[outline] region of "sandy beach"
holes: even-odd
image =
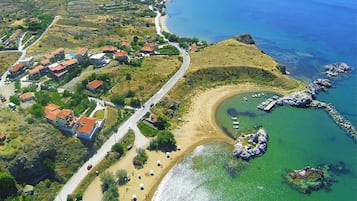
[[[184,123],[178,128],[172,131],[174,133],[177,143],[181,147],[180,151],[171,152],[170,159],[166,157],[165,153],[159,152],[153,152],[147,151],[148,157],[147,163],[143,169],[137,170],[132,164],[132,160],[135,155],[135,150],[131,150],[123,158],[108,169],[114,176],[118,169],[126,169],[131,180],[125,185],[119,187],[120,200],[131,200],[134,193],[137,197],[137,200],[151,200],[160,182],[165,175],[175,164],[181,160],[197,146],[214,141],[221,141],[233,144],[234,141],[226,135],[223,132],[216,124],[214,115],[217,107],[220,103],[229,97],[241,93],[257,91],[271,91],[278,92],[282,94],[287,94],[283,89],[273,89],[269,87],[246,83],[237,85],[221,86],[210,89],[196,91],[191,103],[190,111],[183,117]],[[100,177],[97,177],[90,185],[84,193],[83,197],[85,201],[96,201],[101,199],[102,195],[100,185]],[[144,184],[144,189],[140,191],[140,184]],[[154,176],[150,175],[150,170],[154,170]],[[160,160],[161,166],[156,165],[158,160]],[[138,175],[142,175],[139,180]]]
[[[169,32],[170,34],[170,32],[166,24],[166,23],[168,16],[167,14],[163,16],[161,16],[159,20],[160,20],[160,26],[162,30],[162,31],[167,32]]]

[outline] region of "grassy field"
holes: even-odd
[[[0,52],[0,75],[1,75],[11,66],[15,63],[20,56],[20,53],[10,52]]]
[[[190,52],[191,62],[189,69],[184,76],[164,98],[160,107],[155,107],[154,112],[161,114],[166,114],[170,112],[169,105],[176,101],[180,103],[180,108],[176,111],[179,118],[188,109],[191,102],[190,98],[194,95],[195,89],[202,89],[212,87],[219,85],[232,84],[237,84],[246,82],[250,82],[267,86],[278,87],[290,91],[294,91],[304,89],[305,85],[301,82],[282,74],[277,68],[277,62],[268,55],[264,54],[256,46],[244,44],[239,42],[234,39],[229,39],[212,45],[198,52]],[[173,125],[177,123],[177,119],[175,118],[170,121]]]
[[[99,119],[99,120],[104,119],[105,110],[99,110],[95,112],[94,117],[94,118]]]
[[[123,65],[119,67],[119,72],[118,70],[112,71],[114,79],[118,82],[112,89],[110,94],[107,98],[113,95],[118,94],[122,95],[126,94],[128,90],[132,90],[136,91],[136,97],[140,99],[143,98],[144,100],[148,98],[159,89],[180,66],[181,64],[177,56],[163,57],[157,57],[147,57],[145,58],[141,67],[132,67]],[[131,80],[125,80],[125,76],[129,73],[131,76]],[[115,75],[114,73],[119,73]],[[139,87],[142,86],[143,88]]]
[[[155,137],[159,131],[156,129],[143,122],[139,122],[138,125],[137,125],[143,135],[147,137]]]

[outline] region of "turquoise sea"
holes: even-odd
[[[154,200],[256,200],[357,200],[357,159],[356,144],[346,134],[324,111],[313,109],[301,109],[289,107],[278,107],[273,112],[267,113],[257,110],[256,106],[265,99],[252,98],[250,94],[241,94],[225,100],[216,111],[216,117],[218,124],[234,132],[229,114],[233,111],[237,112],[242,131],[246,131],[262,125],[269,134],[268,151],[262,156],[241,164],[244,168],[240,169],[236,177],[232,178],[224,168],[226,163],[231,160],[232,146],[221,143],[213,143],[200,146],[178,164],[165,176],[156,193]],[[180,36],[197,37],[212,43],[243,33],[248,33],[252,35],[261,49],[286,66],[293,77],[307,82],[322,75],[323,66],[330,63],[344,61],[354,68],[349,77],[333,80],[334,88],[320,94],[318,99],[332,104],[357,127],[356,72],[356,19],[357,12],[355,0],[303,0],[297,1],[267,0],[170,0],[167,6],[168,19],[167,24],[170,31]],[[297,192],[285,183],[283,176],[288,170],[328,163],[344,162],[349,172],[334,177],[338,180],[329,191],[314,192],[308,195]],[[243,100],[244,95],[249,101]]]

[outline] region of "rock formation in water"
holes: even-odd
[[[267,146],[268,136],[265,130],[261,129],[260,129],[256,132],[258,133],[250,134],[243,134],[237,138],[237,139],[234,146],[233,156],[241,158],[244,160],[248,160],[254,157],[258,156],[266,152]]]

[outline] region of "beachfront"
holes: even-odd
[[[261,91],[274,91],[281,94],[287,94],[284,90],[278,88],[274,89],[270,87],[258,85],[250,83],[236,85],[222,86],[205,90],[196,91],[192,99],[192,103],[190,109],[183,118],[185,120],[182,126],[175,130],[173,130],[177,143],[181,147],[181,151],[172,152],[169,159],[163,152],[151,152],[147,151],[148,155],[148,160],[143,169],[137,170],[132,164],[132,159],[135,155],[135,150],[130,151],[119,161],[107,170],[114,174],[119,169],[126,169],[131,180],[125,185],[119,187],[120,200],[130,200],[135,193],[138,200],[151,200],[160,182],[165,175],[171,168],[188,154],[196,147],[202,144],[215,141],[221,141],[233,144],[234,140],[228,137],[217,125],[215,119],[215,112],[220,103],[226,99],[237,94],[241,93]],[[98,176],[89,186],[84,193],[83,200],[93,201],[100,200],[102,196],[101,187],[100,189],[101,182]],[[140,191],[140,184],[144,184],[144,189]],[[150,176],[150,170],[154,170],[154,175]],[[160,160],[161,166],[156,165],[158,160]],[[141,179],[137,178],[140,173]]]

